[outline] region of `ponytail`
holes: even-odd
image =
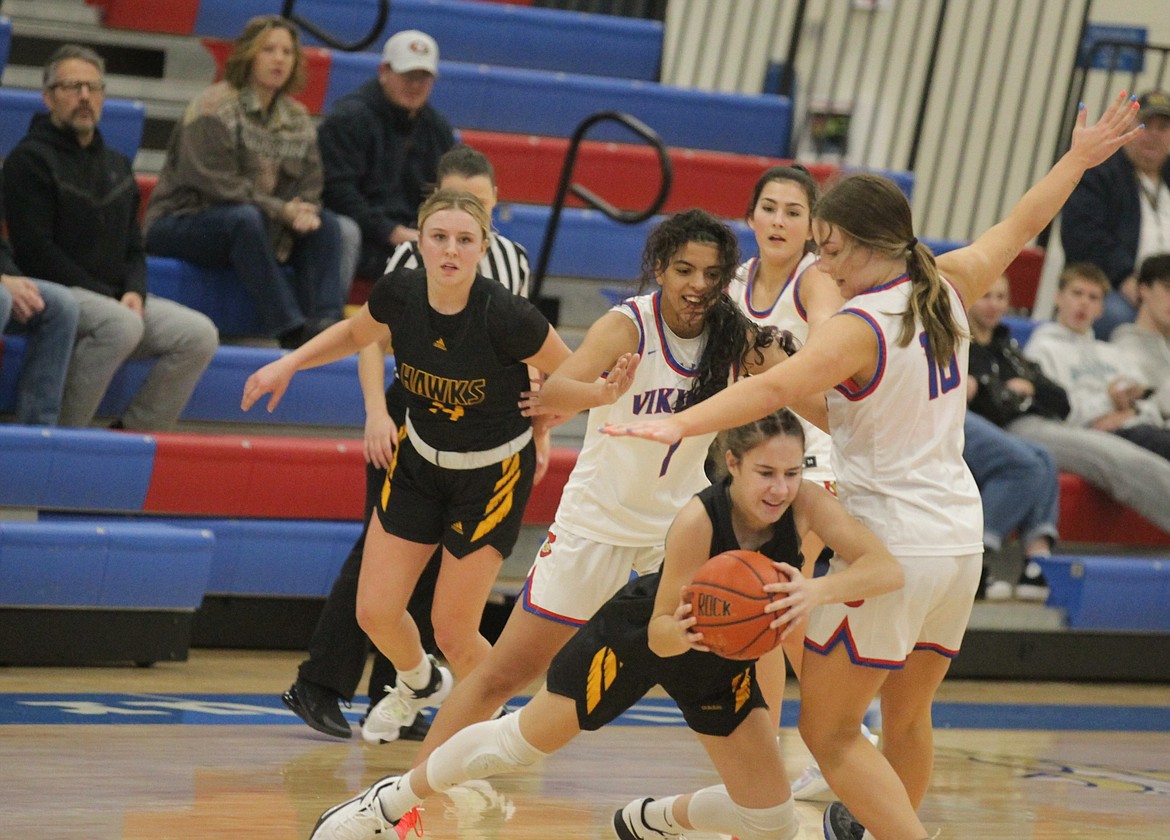
[[[917,324],[921,324],[927,340],[927,350],[938,365],[948,364],[965,332],[964,328],[956,322],[944,281],[938,271],[934,256],[928,247],[912,238],[907,259],[908,272],[911,283],[911,291],[908,308],[902,315],[901,329],[896,343],[905,348],[915,340]]]

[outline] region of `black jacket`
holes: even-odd
[[[24,274],[17,265],[10,245],[6,238],[0,236],[0,274],[12,276],[24,276]],[[3,192],[2,179],[0,179],[0,224],[2,226],[4,217],[3,200]]]
[[[969,356],[969,374],[978,384],[976,395],[969,403],[969,409],[1003,427],[1026,413],[1051,419],[1064,420],[1070,412],[1070,405],[1064,389],[1044,375],[1037,364],[1024,356],[1005,325],[1000,324],[994,329],[991,341],[987,346],[971,342]],[[1033,384],[1036,393],[1030,398],[1022,397],[1006,387],[1006,381],[1015,378],[1026,379]]]
[[[1118,287],[1127,277],[1136,274],[1141,220],[1140,191],[1135,168],[1123,150],[1119,150],[1103,163],[1086,171],[1061,211],[1061,241],[1067,263],[1088,262],[1097,265],[1106,273],[1114,287]],[[1170,161],[1162,168],[1161,179],[1170,186]]]
[[[46,114],[36,114],[27,133],[3,164],[9,236],[18,263],[28,275],[70,286],[77,286],[118,299],[131,290],[146,298],[145,254],[137,218],[140,197],[129,159],[105,145],[99,131],[88,147],[82,147],[71,131],[54,126]]]
[[[453,131],[447,120],[429,105],[425,105],[412,121],[407,111],[392,104],[386,97],[377,79],[372,79],[338,100],[318,129],[318,144],[324,169],[323,203],[328,209],[351,218],[360,226],[364,242],[377,243],[387,248],[388,237],[397,225],[416,227],[418,208],[435,183],[438,158],[454,145]]]

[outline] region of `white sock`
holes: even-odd
[[[673,808],[676,801],[681,797],[675,795],[648,802],[642,812],[642,818],[647,826],[657,831],[672,835],[680,834],[683,830],[673,816]]]
[[[398,669],[396,685],[404,685],[416,691],[425,689],[431,680],[432,665],[429,657],[424,654],[423,659],[412,669]]]
[[[432,789],[439,792],[472,779],[481,779],[500,773],[524,769],[547,755],[527,742],[520,731],[521,712],[493,720],[477,723],[458,732],[431,754],[426,763],[426,779]]]
[[[409,771],[396,779],[377,783],[374,787],[378,788],[377,799],[385,817],[391,821],[395,821],[422,801],[420,797],[415,794],[410,784],[410,779],[413,771]]]

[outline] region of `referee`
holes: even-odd
[[[339,700],[349,705],[360,681],[371,645],[356,620],[356,595],[368,521],[386,478],[386,469],[366,460],[365,525],[335,580],[309,644],[309,657],[300,664],[296,682],[282,695],[283,702],[313,729],[336,738],[351,738],[351,727],[339,708]],[[494,169],[485,155],[465,145],[456,146],[440,157],[437,168],[438,188],[462,190],[473,194],[490,213],[498,201]],[[513,293],[527,298],[530,269],[525,247],[492,231],[490,246],[477,267],[481,276],[497,280]],[[440,547],[423,572],[409,602],[408,611],[419,627],[426,652],[437,654],[430,617],[432,599],[439,568]],[[372,708],[395,682],[396,672],[388,660],[376,649],[368,690]],[[421,256],[416,241],[400,243],[387,262],[385,273],[421,267]],[[406,401],[397,377],[385,393],[386,407],[396,427],[402,427]],[[419,713],[412,725],[399,731],[397,738],[422,741],[430,725]],[[536,436],[538,461],[547,462],[548,430]],[[377,390],[363,378],[363,393]],[[366,739],[385,743],[384,734]]]

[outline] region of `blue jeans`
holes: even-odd
[[[23,323],[11,320],[12,296],[0,284],[0,332],[28,336],[16,405],[16,419],[20,424],[53,426],[58,423],[66,373],[73,350],[79,315],[79,305],[66,287],[46,281],[32,279],[45,303],[44,309]]]
[[[147,233],[146,246],[150,254],[180,259],[205,268],[231,267],[255,303],[264,333],[275,338],[307,324],[318,327],[340,319],[342,311],[340,264],[341,236],[336,215],[327,210],[321,210],[321,224],[317,231],[297,237],[289,262],[294,274],[290,282],[275,257],[267,234],[267,218],[255,204],[230,204],[215,206],[195,214],[164,216],[153,222]]]
[[[990,551],[998,551],[1011,531],[1018,531],[1021,543],[1026,546],[1037,538],[1048,537],[1054,544],[1057,537],[1057,520],[1059,509],[1059,484],[1057,468],[1051,454],[1042,446],[1009,433],[983,417],[968,411],[964,426],[965,440],[964,457],[981,492],[984,515],[984,544]]]

